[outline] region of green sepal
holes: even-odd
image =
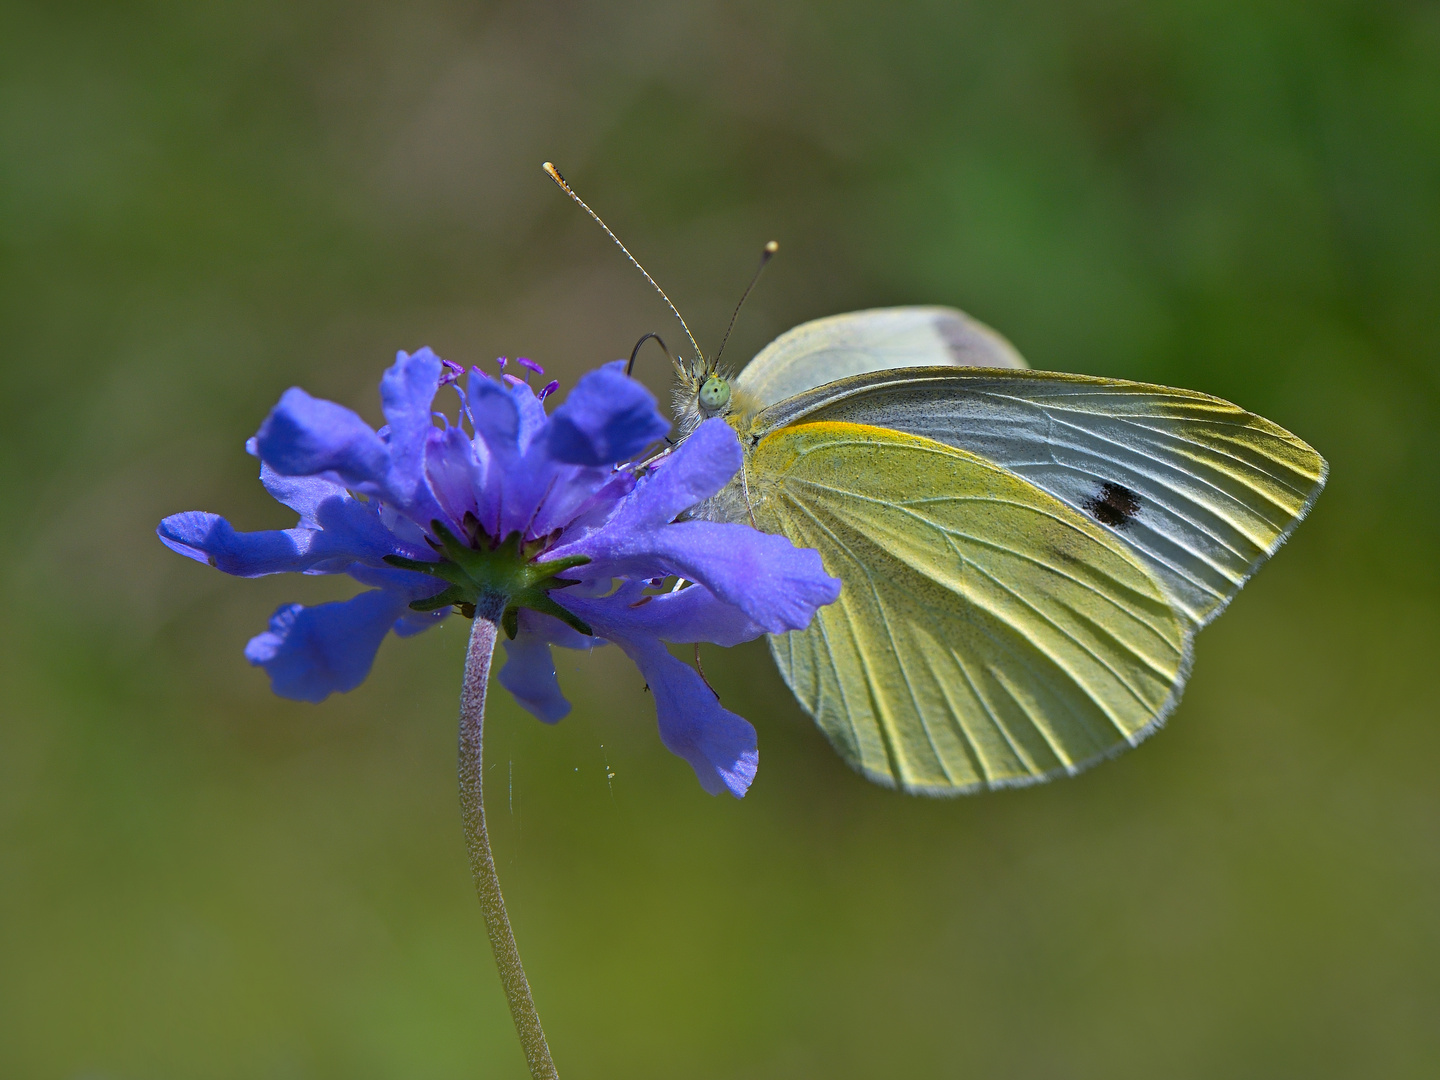
[[[456,586],[452,586],[441,593],[435,596],[410,602],[409,607],[413,610],[420,612],[429,612],[465,602],[463,591]]]
[[[524,607],[559,619],[586,636],[594,636],[590,626],[552,600],[547,591],[575,584],[575,580],[559,577],[562,572],[590,562],[589,556],[571,556],[542,563],[531,560],[543,547],[543,541],[522,542],[519,532],[513,532],[497,544],[487,544],[490,538],[482,533],[479,547],[472,547],[460,540],[440,521],[431,522],[432,534],[439,539],[439,561],[420,561],[397,555],[386,555],[383,561],[394,567],[433,576],[449,583],[449,587],[435,596],[411,602],[409,608],[425,613],[454,605],[470,617],[483,598],[498,598],[506,601],[501,623],[510,640],[518,633],[518,610]]]
[[[539,613],[549,615],[565,623],[585,636],[594,636],[594,632],[590,625],[557,603],[547,593],[540,593],[534,598],[535,603],[526,605]]]
[[[383,557],[383,561],[394,567],[407,570],[429,573],[434,573],[438,564],[431,562],[423,562],[392,554]]]

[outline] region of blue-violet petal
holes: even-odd
[[[394,622],[406,612],[405,596],[386,590],[370,590],[345,601],[306,607],[297,604],[283,605],[273,614],[267,631],[251,639],[244,652],[248,661],[268,671],[275,694],[291,699],[318,703],[334,692],[346,692],[360,685],[368,675],[379,647]]]
[[[589,466],[611,465],[628,461],[648,446],[668,433],[671,425],[659,414],[654,397],[642,384],[624,374],[625,361],[616,361],[583,376],[551,418],[548,434],[549,453],[553,459],[570,464]]]

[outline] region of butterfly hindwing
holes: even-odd
[[[735,380],[736,392],[761,408],[837,379],[890,368],[929,365],[1025,368],[1025,361],[1000,334],[956,309],[934,306],[874,309],[831,316],[802,324],[781,335],[753,358]]]
[[[934,440],[864,425],[818,421],[774,430],[755,446],[745,465],[751,505],[758,526],[820,551],[828,568],[845,582],[839,601],[819,612],[809,628],[770,639],[773,653],[788,684],[845,759],[874,780],[938,795],[1025,783],[1072,771],[1141,739],[1174,706],[1189,663],[1190,629],[1136,553],[1091,518],[1008,471],[970,453]]]

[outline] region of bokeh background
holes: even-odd
[[[739,356],[802,320],[862,306],[955,303],[1003,330],[1037,367],[1174,383],[1231,398],[1299,433],[1332,461],[1331,486],[1292,541],[1201,639],[1189,693],[1165,731],[1126,757],[1043,788],[934,803],[876,789],[846,769],[788,697],[761,643],[706,657],[724,700],[760,728],[762,771],[746,800],[711,799],[660,745],[639,675],[616,654],[561,657],[574,714],[549,730],[499,698],[489,725],[490,812],[512,917],[564,1077],[1428,1077],[1440,1074],[1440,572],[1440,7],[1405,0],[972,2],[294,3],[11,3],[0,4],[0,589],[0,1076],[67,1080],[519,1077],[525,1074],[467,875],[454,792],[454,727],[464,623],[386,645],[364,688],[314,707],[277,700],[240,652],[279,602],[345,596],[336,581],[230,579],[163,550],[152,531],[164,513],[209,508],[250,529],[293,523],[261,490],[241,443],[293,383],[377,417],[376,380],[396,349],[427,344],[464,363],[524,353],[567,382],[652,329],[679,338],[658,299],[538,167],[553,158],[661,280],[712,349],[764,240],[783,245],[731,342]],[[640,369],[657,394],[668,388],[658,351]]]

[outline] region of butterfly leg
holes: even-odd
[[[720,696],[713,686],[709,683],[702,666],[700,652],[700,642],[694,643],[694,657],[696,670],[705,686],[715,695],[717,702],[720,700]]]

